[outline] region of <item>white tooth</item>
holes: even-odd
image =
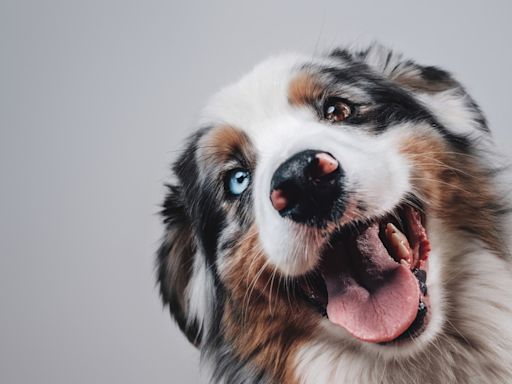
[[[398,244],[398,249],[397,247],[398,253],[398,255],[401,260],[404,260],[408,262],[406,263],[410,263],[411,259],[411,255],[410,248],[407,247],[403,241],[400,241]]]
[[[412,254],[411,249],[406,236],[400,231],[392,223],[388,223],[386,227],[386,235],[390,242],[396,257],[401,260],[405,260],[409,265],[412,258]]]
[[[407,260],[403,259],[401,259],[400,262],[400,264],[404,265],[406,268],[410,268],[410,264]]]
[[[395,225],[391,223],[388,223],[386,226],[386,231],[385,229],[386,234],[388,237],[393,233],[399,232],[399,231]]]

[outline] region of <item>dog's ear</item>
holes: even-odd
[[[197,319],[190,317],[189,308],[189,285],[193,272],[194,261],[197,251],[196,241],[190,218],[188,216],[184,202],[182,188],[178,186],[168,186],[169,190],[164,202],[162,213],[164,223],[166,227],[164,237],[157,256],[157,265],[158,281],[163,302],[169,306],[171,314],[190,342],[197,346],[200,341],[200,329]]]
[[[489,130],[486,119],[479,106],[460,83],[448,72],[438,67],[432,66],[424,66],[404,58],[401,54],[379,44],[373,44],[367,49],[354,54],[352,58],[363,62],[395,84],[419,97],[435,114],[443,116],[443,124],[452,131],[462,136],[487,134]]]
[[[356,58],[362,61],[392,81],[412,92],[429,93],[436,93],[460,87],[460,84],[451,76],[449,72],[434,66],[424,66],[417,64],[411,60],[405,59],[401,53],[398,53],[380,44],[372,44],[369,48],[356,54]]]

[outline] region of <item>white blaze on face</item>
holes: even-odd
[[[255,68],[252,72],[237,83],[227,88],[214,97],[205,113],[204,122],[210,124],[228,124],[244,131],[249,137],[257,155],[257,165],[253,173],[253,197],[256,223],[263,248],[271,264],[278,267],[286,275],[299,275],[308,272],[316,265],[322,248],[328,238],[322,235],[320,230],[302,225],[281,217],[271,204],[270,197],[272,175],[281,164],[295,154],[304,150],[316,150],[330,153],[337,159],[344,172],[344,187],[348,198],[362,202],[367,208],[366,215],[371,216],[383,214],[393,209],[409,189],[409,169],[397,149],[396,135],[392,132],[400,127],[378,135],[366,132],[363,127],[351,127],[342,123],[335,125],[319,121],[318,117],[311,108],[291,106],[289,102],[289,84],[300,72],[300,65],[307,62],[304,58],[287,56],[268,61]]]
[[[258,163],[254,179],[254,202],[256,219],[262,244],[270,261],[284,272],[291,275],[298,275],[306,273],[316,265],[321,250],[327,238],[321,236],[320,231],[281,217],[271,204],[269,196],[272,177],[279,165],[298,152],[311,149],[330,153],[337,159],[344,173],[344,187],[348,200],[355,199],[365,204],[368,216],[380,215],[393,209],[409,189],[409,169],[407,163],[395,148],[394,134],[376,136],[340,125],[334,126],[302,118],[298,112],[296,116],[286,116],[266,123],[254,137],[258,153]]]

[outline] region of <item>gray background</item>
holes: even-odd
[[[186,342],[161,306],[154,284],[153,257],[162,230],[156,213],[164,192],[162,185],[169,176],[168,164],[174,157],[184,136],[192,130],[199,110],[209,95],[227,82],[235,79],[264,57],[284,51],[311,53],[331,48],[341,43],[362,42],[377,38],[421,62],[441,65],[456,73],[485,109],[499,145],[506,151],[512,140],[509,124],[512,57],[510,46],[512,27],[510,2],[438,1],[378,1],[284,2],[261,1],[257,2],[83,1],[0,1],[0,383],[199,383],[198,353]]]

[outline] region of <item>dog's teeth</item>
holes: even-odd
[[[388,223],[386,226],[385,230],[386,234],[388,237],[392,234],[395,233],[401,233],[395,225],[391,223]]]
[[[396,226],[391,223],[388,223],[385,232],[391,246],[393,255],[396,260],[401,262],[404,261],[407,263],[403,265],[405,265],[409,267],[412,262],[412,252],[407,238]]]
[[[412,260],[412,257],[410,249],[405,243],[404,241],[399,241],[398,246],[398,251],[397,253],[400,259],[404,261],[407,261],[408,264],[410,264]],[[395,233],[393,237],[398,237]]]

